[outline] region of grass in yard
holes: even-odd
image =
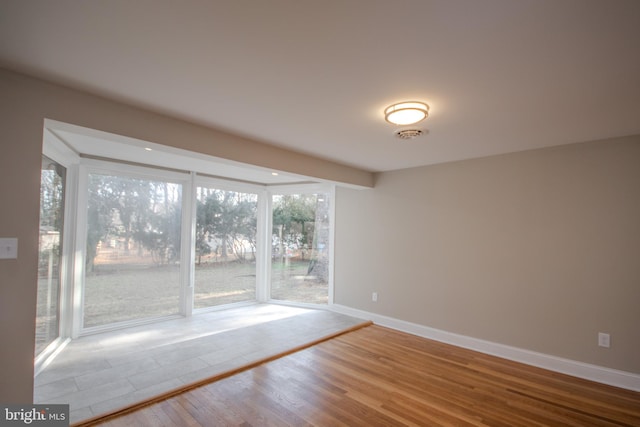
[[[238,302],[255,300],[256,296],[256,266],[254,262],[213,262],[196,265],[195,272],[194,308],[203,308]]]
[[[180,287],[178,266],[155,266],[149,267],[112,264],[107,266],[100,266],[98,271],[87,275],[85,279],[84,302],[84,327],[89,327],[130,320],[174,314],[178,313]]]
[[[179,266],[158,266],[139,263],[123,263],[112,262],[96,265],[94,272],[87,275],[85,282],[84,305],[84,328],[131,320],[174,314],[178,313],[180,288],[179,275]],[[253,301],[256,297],[256,267],[254,262],[215,262],[203,263],[195,268],[194,308],[203,308],[244,301]],[[327,304],[328,288],[327,284],[307,275],[309,261],[289,259],[284,263],[273,260],[271,298],[278,300],[308,303]]]
[[[309,262],[308,260],[287,259],[283,262],[279,260],[273,260],[271,272],[271,299],[304,303],[327,304],[328,300],[328,284],[312,276],[308,276]]]

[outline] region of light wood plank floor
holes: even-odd
[[[449,426],[640,426],[640,394],[555,373],[417,337],[377,326],[368,326],[218,381],[211,383],[104,422],[104,426],[281,426],[288,425],[347,426],[426,425]]]

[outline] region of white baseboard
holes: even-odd
[[[372,321],[376,324],[426,338],[522,363],[573,376],[635,391],[640,391],[640,375],[632,373],[580,362],[510,346],[457,334],[357,309],[337,304],[333,304],[329,307],[336,312]]]

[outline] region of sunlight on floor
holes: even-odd
[[[79,422],[194,383],[300,347],[363,323],[363,319],[358,319],[325,310],[317,310],[274,304],[255,304],[223,310],[196,314],[192,317],[169,320],[127,329],[82,337],[69,343],[54,361],[35,377],[34,403],[67,403],[71,405],[71,423]]]
[[[164,346],[221,333],[262,323],[286,318],[313,311],[314,310],[288,306],[260,304],[251,306],[251,315],[247,316],[247,308],[232,309],[209,312],[197,313],[190,319],[169,320],[103,334],[100,343],[105,346],[110,346],[135,342],[139,344],[147,340],[163,339]],[[196,332],[189,333],[189,329],[194,323],[203,321],[202,317],[218,317],[218,321],[209,323],[206,331],[200,333]],[[173,328],[180,323],[184,323],[183,335],[171,338],[167,336],[167,328],[164,323],[169,321]],[[195,330],[200,330],[199,325]]]

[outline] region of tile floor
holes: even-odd
[[[362,323],[363,320],[328,311],[269,304],[256,304],[220,311],[198,314],[192,317],[165,321],[118,331],[82,337],[69,343],[50,365],[35,378],[34,403],[70,403],[72,424],[77,422],[118,409],[171,390],[289,350]]]

